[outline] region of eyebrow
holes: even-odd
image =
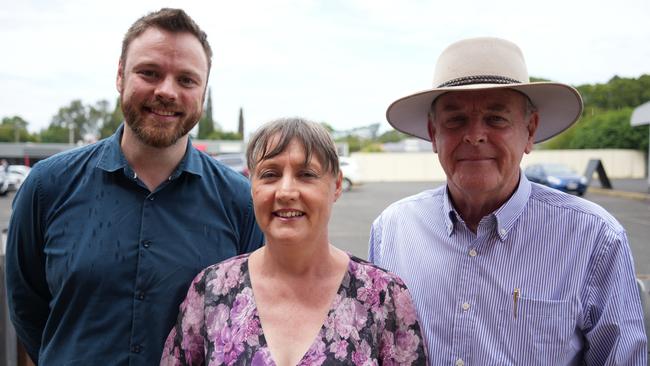
[[[505,104],[499,103],[493,103],[495,104],[488,105],[487,110],[497,112],[505,112],[509,111],[509,109]]]
[[[157,69],[162,68],[162,67],[159,63],[146,61],[141,63],[137,63],[132,66],[132,70],[136,70],[142,68],[152,68]],[[197,78],[202,80],[202,78],[200,74],[190,69],[181,69],[179,73],[184,76],[188,76],[193,78]]]

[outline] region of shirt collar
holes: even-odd
[[[497,234],[502,241],[506,239],[510,231],[523,211],[529,199],[531,191],[531,184],[520,170],[520,177],[518,186],[513,195],[504,204],[491,214],[495,216]],[[448,187],[444,189],[443,202],[443,207],[445,215],[444,219],[448,235],[452,235],[455,224],[460,218],[451,202]]]
[[[131,170],[121,149],[120,143],[124,128],[124,122],[118,128],[114,134],[106,139],[102,153],[97,165],[97,167],[108,172],[114,172],[123,169]],[[177,169],[172,174],[171,179],[176,179],[182,172],[186,172],[203,177],[204,169],[201,159],[200,153],[192,144],[190,139],[188,139],[186,152]]]

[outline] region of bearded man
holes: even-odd
[[[212,52],[206,35],[182,9],[162,9],[136,20],[124,37],[116,81],[126,121],[113,136],[94,144],[53,156],[36,164],[15,198],[8,236],[6,261],[8,300],[12,321],[31,358],[37,363],[48,365],[145,365],[159,362],[165,338],[173,326],[181,302],[193,277],[206,266],[259,247],[264,239],[255,222],[248,180],[194,148],[187,136],[201,116],[211,62]]]

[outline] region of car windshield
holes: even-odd
[[[561,164],[549,164],[544,167],[545,171],[546,171],[547,175],[564,175],[577,174],[573,170],[566,166]]]

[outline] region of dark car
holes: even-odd
[[[548,186],[568,193],[574,193],[581,197],[584,194],[587,188],[587,179],[570,168],[565,165],[557,163],[530,164],[524,171],[524,173],[528,180]]]
[[[215,156],[215,159],[220,162],[243,175],[248,178],[250,172],[248,171],[246,159],[244,154],[223,154]]]

